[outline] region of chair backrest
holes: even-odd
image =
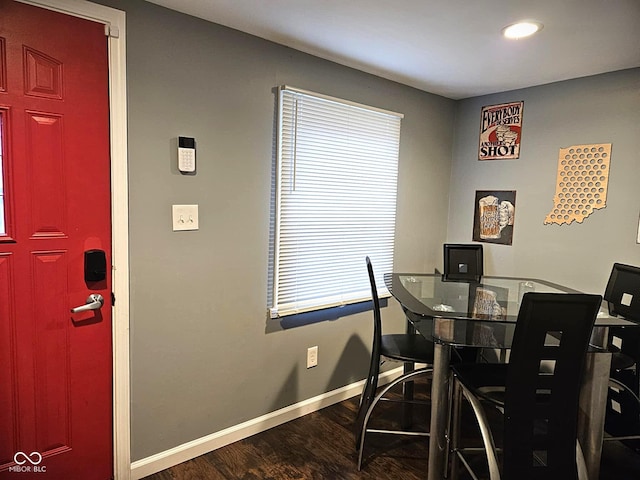
[[[608,303],[609,310],[610,314],[622,316],[627,319],[636,321],[640,321],[640,268],[634,266],[617,263],[614,263],[605,291],[604,298]]]
[[[504,478],[521,480],[540,479],[552,479],[573,480],[577,478],[576,454],[577,423],[580,387],[582,381],[585,358],[593,325],[602,299],[600,295],[545,293],[526,293],[523,297],[514,334],[508,370],[505,398],[504,453]],[[534,458],[543,458],[546,465],[540,466]]]
[[[640,321],[640,268],[618,263],[614,263],[605,291],[604,298],[607,302],[610,314],[622,316],[631,320]],[[640,328],[610,327],[609,332],[609,345],[614,354],[612,365],[615,370],[616,358],[622,358],[622,368],[611,372],[611,377],[629,387],[632,391],[637,392],[640,387],[640,374],[637,367],[640,362]],[[640,431],[640,406],[634,398],[625,391],[618,388],[609,388],[605,426],[605,431],[614,436],[621,436],[635,434]],[[635,448],[640,448],[640,442],[634,440],[625,442]]]
[[[630,320],[640,321],[640,268],[633,266],[618,263],[614,263],[604,294],[604,299],[608,304],[609,314],[620,316]],[[609,332],[609,345],[631,358],[636,362],[640,362],[640,329],[619,327],[610,327]],[[634,384],[638,383],[636,378]]]
[[[374,329],[373,344],[373,352],[372,357],[380,357],[380,351],[382,331],[381,316],[380,304],[377,289],[373,267],[370,259],[367,255],[366,261],[371,291],[373,306]],[[379,365],[379,360],[376,360],[376,365]]]
[[[380,367],[382,329],[380,306],[372,263],[367,255],[366,262],[370,282],[372,297],[374,326],[372,351],[368,375],[369,375],[365,390],[362,395],[361,402],[368,404],[372,401],[376,393],[378,379]],[[360,409],[356,424],[361,425],[364,420],[364,416],[366,413],[366,409]]]
[[[449,244],[445,243],[443,247],[444,249],[444,279],[479,281],[483,274],[483,248],[481,244]]]

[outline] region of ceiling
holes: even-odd
[[[449,98],[458,99],[510,90],[640,66],[640,0],[171,0],[148,0],[153,3],[242,31],[329,60]],[[502,27],[522,19],[535,20],[544,24],[543,30],[529,39],[507,40],[501,36]]]

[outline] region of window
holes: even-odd
[[[388,295],[383,280],[383,274],[393,269],[399,140],[402,115],[288,87],[280,87],[279,94],[278,169],[277,176],[274,275],[271,314],[273,318],[369,300],[371,295],[364,257],[370,256],[376,272],[379,295]]]

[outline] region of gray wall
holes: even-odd
[[[457,104],[450,190],[450,203],[447,240],[453,242],[471,242],[475,190],[517,190],[513,246],[484,243],[486,274],[530,276],[548,279],[586,292],[603,293],[613,261],[640,265],[640,246],[636,243],[640,205],[640,68],[464,100]],[[573,144],[612,143],[612,149],[607,202],[606,208],[596,211],[581,224],[559,225],[542,225],[553,205],[559,149]],[[518,160],[477,161],[477,156],[481,106],[496,104],[524,100],[524,109],[521,154]]]
[[[139,1],[102,0],[105,4],[127,12],[127,68],[129,145],[131,322],[132,460],[137,460],[364,378],[366,373],[372,330],[372,315],[366,312],[288,329],[266,318],[272,178],[275,130],[275,86],[286,84],[404,113],[401,136],[395,269],[431,271],[439,260],[446,229],[455,102],[350,69],[220,26]],[[175,140],[178,135],[194,136],[197,142],[197,176],[182,176],[176,171]],[[199,204],[199,232],[171,232],[171,204]],[[405,324],[399,307],[392,301],[383,313],[387,331],[402,331]],[[306,370],[306,348],[319,345],[319,367]]]
[[[371,333],[371,313],[366,312],[288,329],[266,317],[275,113],[274,86],[287,84],[404,113],[401,138],[395,269],[427,272],[440,265],[442,241],[471,242],[475,189],[517,190],[513,246],[485,244],[487,274],[540,276],[587,291],[602,292],[613,261],[640,264],[640,246],[635,243],[639,214],[640,69],[621,72],[455,102],[343,67],[260,39],[139,1],[101,0],[104,4],[127,11],[130,206],[131,304],[132,459],[137,460],[364,378]],[[558,148],[572,144],[613,143],[608,205],[579,224],[546,227],[541,223],[552,205]],[[525,100],[522,152],[520,160],[477,162],[480,106],[516,100]],[[198,175],[181,177],[175,166],[176,136],[191,135],[197,139]],[[171,232],[170,214],[173,203],[197,203],[201,207],[199,232]],[[383,313],[388,331],[404,329],[402,313],[393,300]],[[319,345],[319,366],[308,371],[305,366],[307,346]]]

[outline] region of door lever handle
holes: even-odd
[[[92,294],[86,299],[86,304],[71,309],[71,313],[78,313],[91,310],[98,310],[103,306],[104,302],[102,295],[98,294]]]

